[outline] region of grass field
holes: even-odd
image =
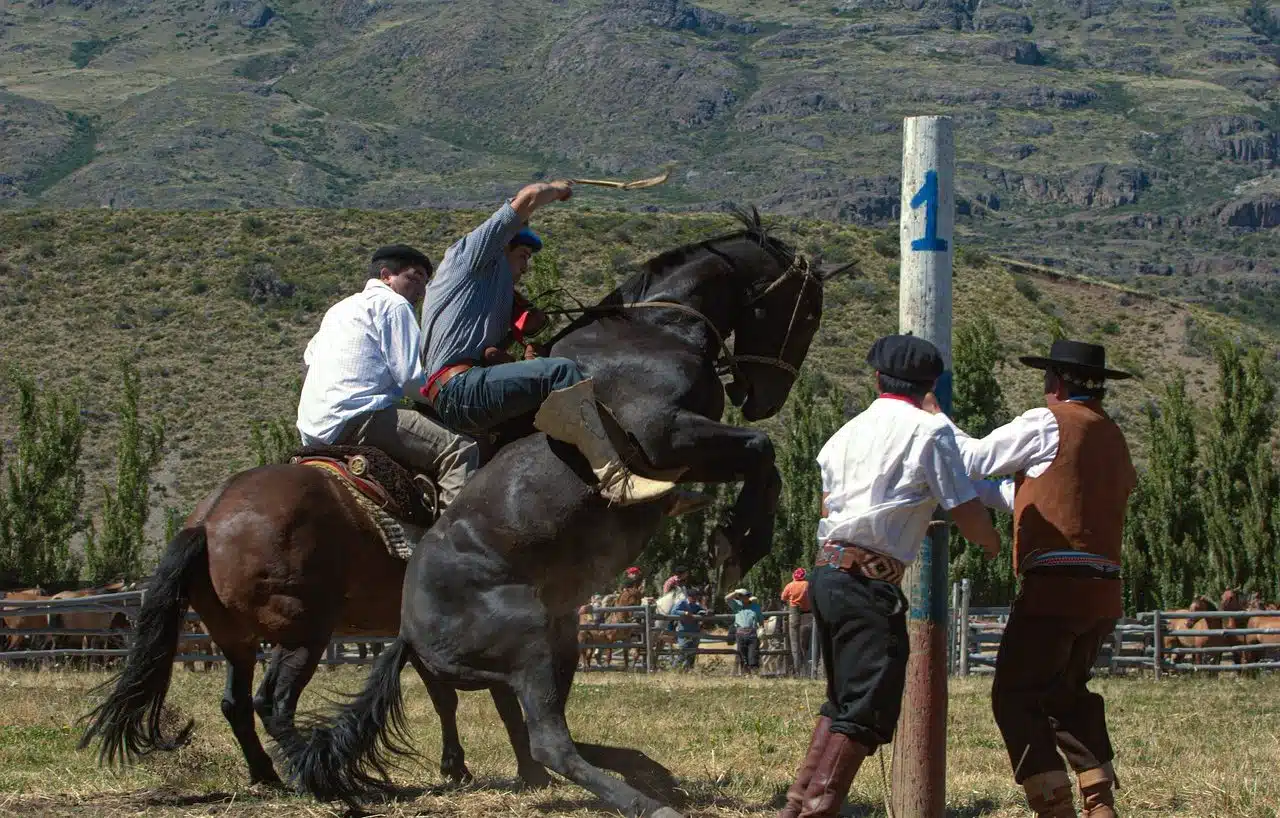
[[[339,815],[342,809],[303,798],[250,789],[237,748],[220,714],[221,676],[176,670],[171,703],[199,721],[192,743],[177,753],[152,758],[120,775],[97,768],[90,752],[76,752],[76,717],[89,707],[88,690],[105,677],[96,673],[0,671],[0,815],[225,816]],[[659,675],[647,678],[599,674],[580,677],[570,702],[569,722],[578,742],[635,748],[675,776],[689,816],[770,816],[775,812],[805,745],[823,688],[816,682]],[[1093,684],[1107,697],[1122,789],[1122,815],[1191,818],[1274,818],[1280,814],[1280,676],[1258,679],[1102,679]],[[437,770],[439,728],[425,692],[407,675],[409,717],[426,766],[411,766],[396,776],[408,789],[399,802],[371,806],[369,813],[392,816],[584,816],[604,813],[601,802],[568,783],[525,794],[515,789],[515,766],[504,734],[486,694],[463,694],[460,718],[462,738],[477,785],[464,789],[443,787]],[[952,680],[948,750],[948,816],[1011,818],[1028,814],[1014,783],[988,707],[989,678]],[[881,762],[873,757],[855,781],[845,815],[884,816]],[[349,691],[359,686],[364,670],[346,668],[316,676],[303,707],[317,707],[325,691]]]

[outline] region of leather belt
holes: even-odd
[[[435,400],[443,386],[456,375],[473,368],[472,364],[463,363],[444,367],[433,375],[422,392],[429,403],[434,405]]]
[[[905,572],[905,564],[895,558],[844,541],[828,541],[821,546],[819,554],[815,562],[815,567],[830,566],[838,570],[900,585]]]

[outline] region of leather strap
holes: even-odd
[[[429,381],[426,387],[422,389],[422,393],[428,402],[434,406],[435,400],[443,386],[456,375],[473,368],[473,364],[455,364],[444,368],[435,373]]]
[[[829,541],[824,543],[815,562],[815,566],[830,566],[847,573],[855,574],[900,585],[905,572],[905,564],[897,559],[859,546],[855,544],[839,541]]]

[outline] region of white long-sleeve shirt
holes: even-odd
[[[1047,469],[1057,455],[1059,443],[1058,422],[1048,407],[1039,407],[1026,412],[980,439],[972,438],[943,415],[939,415],[952,430],[968,475],[975,480],[975,488],[983,504],[989,507],[1012,512],[1014,503],[1014,480],[1009,477],[997,481],[980,479],[1025,471],[1028,477],[1037,477]]]
[[[824,446],[818,456],[828,514],[817,524],[819,544],[835,539],[850,542],[909,563],[914,559],[926,533],[935,505],[949,510],[978,496],[967,474],[950,426],[945,419],[928,413],[903,400],[881,397],[842,427]]]
[[[340,301],[326,312],[319,329],[305,349],[304,362],[308,368],[298,406],[297,426],[304,446],[334,442],[346,421],[363,413],[393,406],[406,394],[412,395],[425,381],[419,354],[421,333],[412,305],[381,280],[369,279],[361,292]]]

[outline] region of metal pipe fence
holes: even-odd
[[[1158,679],[1170,673],[1280,670],[1280,611],[1149,611],[1119,622],[1100,652],[1095,669],[1112,673],[1150,672]],[[145,597],[145,590],[59,600],[0,600],[0,667],[16,662],[110,661],[127,655],[134,623]],[[581,671],[623,670],[647,673],[694,666],[700,657],[735,657],[733,670],[739,673],[742,664],[733,635],[720,629],[733,624],[732,614],[703,615],[697,633],[677,629],[684,617],[659,613],[654,600],[648,597],[642,605],[593,608],[597,616],[621,615],[630,621],[580,621],[578,627]],[[953,587],[948,625],[948,671],[959,676],[992,672],[1009,613],[1008,607],[972,606],[972,588],[966,579]],[[822,672],[816,627],[811,627],[803,645],[793,644],[792,609],[763,612],[764,624],[757,631],[761,675],[817,678]],[[336,635],[320,661],[328,666],[369,663],[394,636]],[[174,663],[209,665],[223,660],[208,634],[199,630],[199,616],[190,611]],[[86,627],[82,619],[72,627],[62,624],[64,615],[102,616],[103,628]],[[269,646],[263,644],[258,659],[266,662]],[[1259,627],[1258,619],[1274,620],[1274,627]],[[1187,620],[1202,620],[1198,628],[1183,625]],[[118,613],[123,615],[129,627],[119,627]]]

